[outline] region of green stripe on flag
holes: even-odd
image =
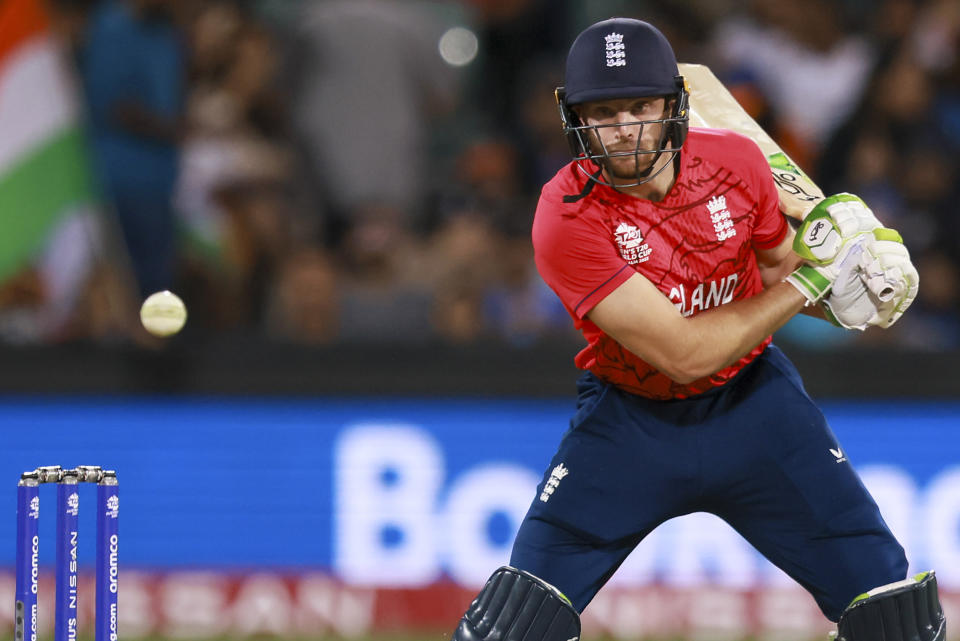
[[[30,260],[43,245],[54,224],[73,207],[92,202],[94,198],[83,135],[79,128],[70,128],[52,137],[43,145],[24,157],[0,177],[0,280],[9,277]]]

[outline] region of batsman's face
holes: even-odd
[[[664,126],[662,119],[669,117],[667,100],[662,97],[643,97],[589,102],[577,106],[576,110],[583,124],[592,127],[589,131],[592,154],[605,156],[604,164],[607,171],[617,178],[630,179],[635,177],[639,171],[645,171],[654,160],[655,152],[660,149],[661,134]]]

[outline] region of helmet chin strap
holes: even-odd
[[[588,173],[577,161],[577,169],[586,174],[588,178],[583,188],[579,194],[572,194],[564,195],[562,199],[564,203],[575,203],[584,198],[590,193],[596,184],[603,184],[597,179],[602,175],[603,169],[599,168],[592,174]]]

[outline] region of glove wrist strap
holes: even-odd
[[[803,265],[787,276],[785,280],[798,290],[807,300],[806,306],[818,302],[829,293],[832,284],[830,280],[813,267],[809,265]]]

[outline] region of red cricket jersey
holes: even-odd
[[[580,194],[588,178],[571,162],[543,187],[532,231],[537,267],[542,277],[560,298],[589,344],[575,358],[576,365],[631,393],[655,399],[686,398],[724,384],[765,349],[771,336],[733,365],[689,384],[677,383],[617,343],[585,317],[592,308],[636,271],[646,277],[687,317],[712,307],[753,296],[763,288],[754,250],[777,247],[787,233],[787,221],[779,211],[778,198],[767,161],[754,142],[730,131],[691,128],[683,147],[677,180],[665,199],[658,203],[635,198],[599,184],[585,197],[573,203],[563,203],[563,196]]]

